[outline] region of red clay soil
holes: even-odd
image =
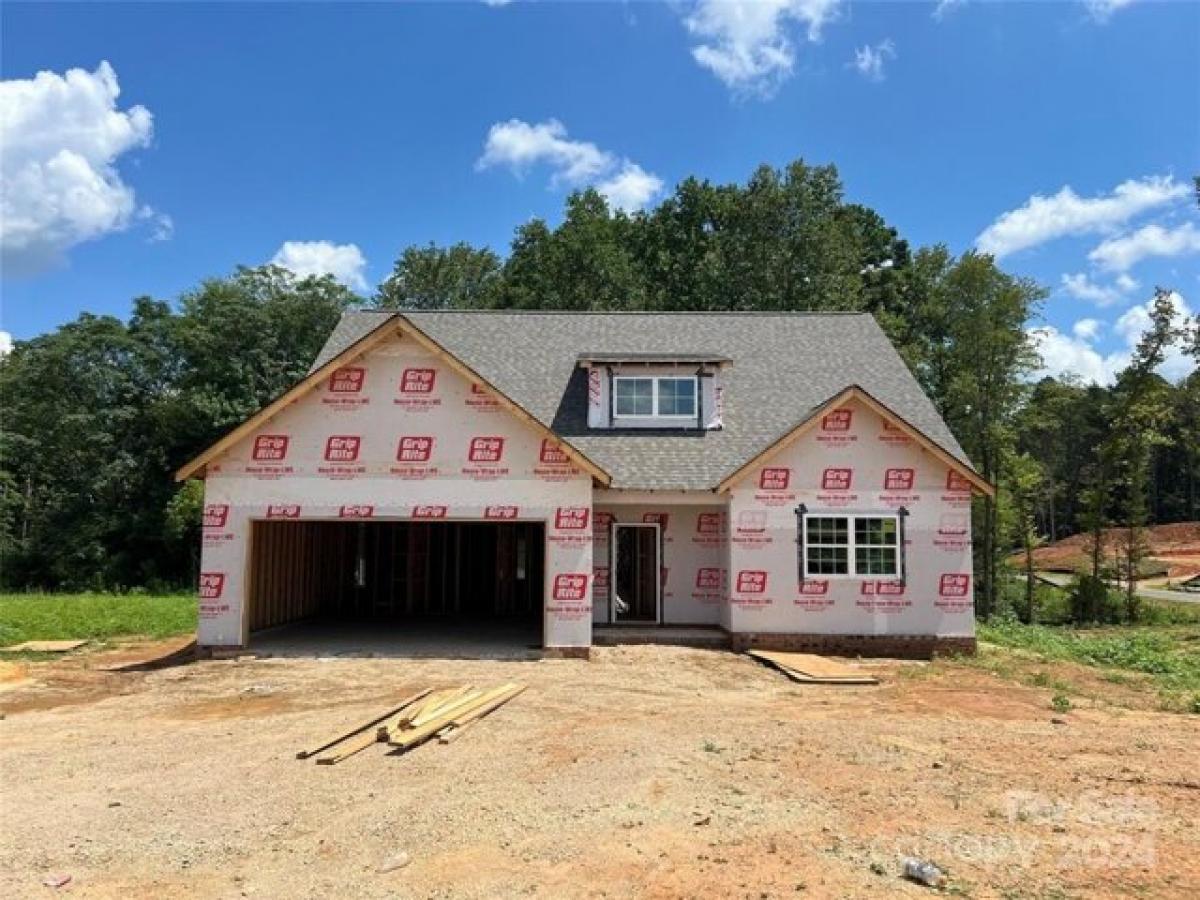
[[[1185,577],[1200,572],[1200,521],[1152,526],[1145,531],[1150,550],[1150,557],[1168,564],[1168,575],[1173,578]],[[1089,550],[1090,534],[1076,534],[1036,549],[1033,554],[1035,567],[1040,570],[1059,571],[1085,571],[1090,565]],[[1106,529],[1104,536],[1105,556],[1111,560],[1116,554],[1124,538],[1123,530]],[[1024,554],[1015,554],[1009,558],[1014,565],[1024,566]]]

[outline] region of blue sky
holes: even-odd
[[[719,181],[742,180],[761,162],[781,165],[796,158],[839,166],[849,199],[875,207],[915,245],[945,242],[957,253],[976,245],[997,253],[1008,270],[1034,277],[1053,291],[1039,325],[1048,366],[1104,381],[1123,362],[1155,283],[1177,287],[1180,307],[1200,311],[1200,213],[1188,187],[1200,164],[1200,5],[1185,2],[897,3],[791,0],[699,3],[216,4],[5,4],[2,8],[3,265],[1,327],[21,340],[88,312],[126,314],[135,295],[172,298],[207,277],[276,258],[299,270],[328,269],[358,288],[378,284],[406,244],[463,240],[505,251],[515,226],[534,215],[557,220],[569,189],[594,183],[627,207],[653,202],[687,174]],[[1177,357],[1168,374],[1186,371]]]

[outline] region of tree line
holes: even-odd
[[[0,364],[0,399],[6,416],[0,439],[0,578],[9,587],[116,588],[186,584],[195,566],[197,490],[172,485],[172,470],[303,375],[342,310],[359,305],[398,309],[863,310],[877,317],[984,477],[1001,487],[996,499],[979,498],[974,518],[978,612],[987,617],[999,607],[1002,558],[1042,540],[1119,524],[1135,537],[1147,523],[1196,520],[1200,474],[1200,380],[1195,371],[1176,386],[1154,373],[1173,344],[1196,354],[1198,324],[1178,320],[1168,292],[1160,290],[1146,338],[1111,388],[1051,378],[1030,381],[1040,362],[1028,331],[1047,292],[1033,281],[1003,271],[990,256],[969,251],[956,257],[943,246],[913,248],[876,211],[846,201],[836,168],[796,162],[780,170],[763,165],[743,184],[715,184],[690,177],[655,208],[631,214],[612,209],[594,189],[571,194],[557,226],[536,218],[517,227],[507,257],[464,243],[407,247],[371,297],[358,297],[328,277],[299,279],[276,267],[242,268],[231,277],[207,280],[175,304],[139,297],[129,320],[87,316],[16,347]],[[1094,572],[1100,580],[1113,576],[1107,561]]]

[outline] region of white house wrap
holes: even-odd
[[[545,649],[586,653],[596,625],[718,625],[736,645],[773,645],[855,652],[918,653],[974,647],[970,509],[972,491],[989,491],[869,315],[406,313],[347,312],[305,381],[179,471],[206,479],[199,642],[207,647],[245,647],[257,628],[320,615],[366,615],[405,629],[425,616],[535,615]]]

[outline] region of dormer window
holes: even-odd
[[[578,363],[587,373],[587,423],[592,429],[657,429],[705,431],[722,428],[724,393],[720,382],[722,369],[730,363],[727,357],[703,353],[589,353],[579,355]]]
[[[616,376],[613,380],[613,419],[630,418],[685,419],[695,420],[697,416],[697,378],[668,376],[650,377]]]

